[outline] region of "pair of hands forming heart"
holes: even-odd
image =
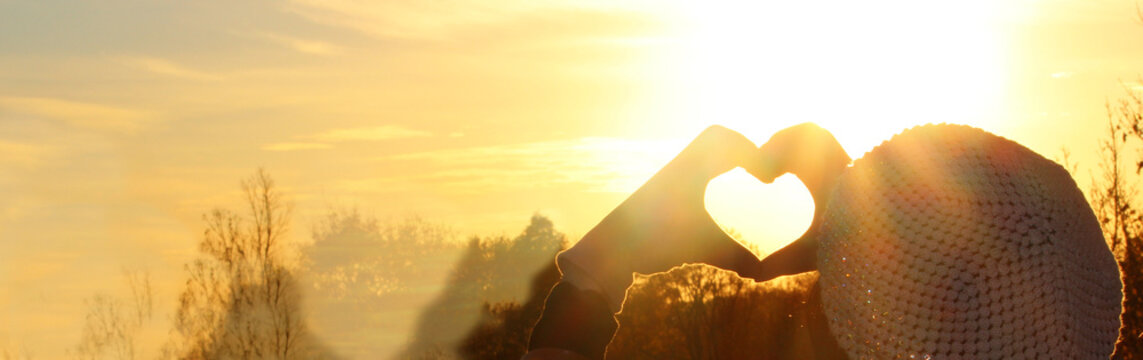
[[[557,262],[563,277],[549,295],[543,315],[533,330],[530,348],[543,350],[530,352],[525,358],[554,358],[542,354],[562,354],[568,350],[593,358],[602,358],[603,350],[616,328],[611,315],[619,311],[634,272],[651,274],[689,263],[704,263],[736,272],[741,276],[759,281],[815,269],[817,220],[825,206],[833,183],[851,160],[829,132],[813,124],[806,123],[781,130],[760,148],[741,134],[721,126],[713,126],[705,130],[677,156],[607,216],[572,247],[558,255]],[[761,260],[724,232],[706,211],[704,201],[707,184],[716,177],[740,166],[766,184],[783,174],[792,172],[806,185],[815,201],[815,220],[806,234],[786,247]]]
[[[740,166],[764,183],[769,183],[782,174],[793,173],[805,183],[815,200],[817,213],[822,209],[832,183],[850,161],[830,133],[815,125],[807,123],[781,130],[760,148],[740,133],[720,126],[713,126],[705,130],[678,155],[582,238],[575,246],[559,255],[558,263],[566,279],[586,288],[598,290],[608,299],[614,312],[618,312],[626,289],[631,283],[631,272],[648,274],[665,271],[686,263],[704,263],[736,272],[743,277],[764,281],[779,276],[814,270],[814,248],[813,236],[805,236],[762,261],[725,233],[706,211],[704,201],[707,184],[716,177]],[[807,235],[814,231],[813,225]]]

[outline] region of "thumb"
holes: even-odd
[[[734,272],[745,278],[756,278],[761,266],[761,260],[748,248],[721,229],[714,220],[708,217],[708,221],[701,232],[691,240],[690,244],[695,247],[688,252],[697,256],[684,262],[693,263],[703,263]]]
[[[757,281],[762,281],[759,275],[762,265],[758,257],[743,245],[728,237],[719,251],[709,254],[708,258],[701,262],[723,269],[734,272],[740,277]]]

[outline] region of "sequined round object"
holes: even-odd
[[[1107,359],[1117,338],[1122,295],[1118,269],[1091,208],[1067,171],[1019,144],[975,128],[945,124],[920,126],[907,130],[869,152],[842,175],[823,218],[818,259],[823,307],[833,334],[852,359]]]

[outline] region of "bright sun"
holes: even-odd
[[[903,129],[926,123],[953,122],[985,127],[1002,116],[999,112],[1006,79],[1003,27],[997,18],[1005,11],[991,1],[969,1],[956,3],[873,0],[864,2],[687,2],[680,5],[680,16],[688,25],[682,33],[682,45],[676,51],[684,73],[680,75],[687,90],[686,109],[675,112],[673,120],[681,132],[690,132],[714,122],[742,132],[760,144],[777,130],[798,123],[812,121],[832,131],[854,159]],[[737,230],[768,252],[797,237],[808,225],[813,209],[807,192],[792,178],[764,187],[740,171],[716,180],[708,193],[708,207],[718,221]]]
[[[779,128],[806,121],[814,121],[834,132],[848,150],[858,156],[884,139],[910,126],[932,122],[980,123],[995,115],[1005,83],[1002,27],[996,18],[1002,9],[988,1],[966,1],[952,6],[942,2],[873,1],[859,2],[689,2],[680,8],[688,24],[682,35],[684,45],[679,48],[693,110],[702,116],[680,121],[725,124],[761,141]]]

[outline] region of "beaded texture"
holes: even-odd
[[[851,359],[1106,359],[1113,349],[1118,333],[1122,294],[1119,271],[1091,208],[1067,171],[1055,163],[1014,142],[966,125],[923,125],[905,131],[867,153],[842,175],[823,219],[818,257],[822,302],[832,332]]]

